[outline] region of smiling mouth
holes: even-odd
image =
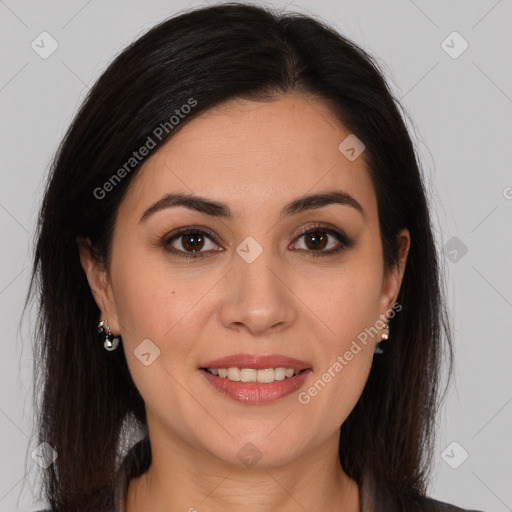
[[[198,369],[213,388],[222,394],[238,402],[245,404],[259,405],[271,403],[283,398],[295,392],[301,387],[312,372],[311,368],[296,369],[283,367],[269,368],[242,368],[236,367],[220,368],[202,367]]]
[[[236,401],[246,404],[260,405],[270,403],[283,398],[295,392],[306,383],[312,371],[312,363],[282,354],[260,354],[240,353],[201,362],[198,369],[209,384],[217,391]]]
[[[220,378],[229,380],[234,382],[253,383],[267,384],[292,378],[307,370],[299,370],[292,368],[281,367],[260,369],[248,368],[230,367],[228,368],[202,368],[200,369]]]

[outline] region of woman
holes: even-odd
[[[159,24],[121,53],[93,87],[57,153],[43,201],[30,293],[37,279],[41,314],[38,345],[42,372],[35,385],[43,389],[39,418],[40,439],[56,451],[44,474],[44,496],[53,511],[233,510],[462,511],[425,496],[433,446],[435,413],[439,405],[439,373],[444,339],[451,368],[451,342],[427,200],[414,149],[397,105],[374,61],[362,50],[317,20],[297,14],[277,14],[256,6],[227,4],[190,11]]]

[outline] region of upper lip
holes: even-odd
[[[292,368],[296,370],[311,369],[311,364],[307,362],[283,355],[267,355],[235,354],[206,362],[199,367],[204,368],[228,368],[233,367],[259,369],[283,367],[286,368]]]

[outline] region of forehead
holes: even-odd
[[[250,215],[264,207],[267,212],[280,210],[282,205],[299,196],[331,190],[343,190],[354,196],[371,216],[376,215],[376,199],[363,154],[351,162],[338,147],[350,134],[322,101],[296,93],[264,102],[236,99],[205,111],[185,125],[162,146],[145,162],[130,186],[126,199],[130,204],[130,211],[139,213],[152,202],[160,198],[162,194],[173,191],[204,196],[228,203],[236,213]]]

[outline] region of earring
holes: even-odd
[[[382,348],[381,343],[383,341],[387,341],[389,338],[389,325],[387,322],[383,325],[387,330],[387,332],[381,334],[381,341],[380,341],[376,343],[374,353],[377,354],[381,354],[385,352]]]
[[[114,336],[111,332],[109,325],[106,326],[107,332],[105,332],[105,326],[104,328],[105,321],[100,321],[98,324],[98,332],[101,336],[104,342],[104,348],[108,351],[113,351],[119,346],[120,336]]]
[[[381,336],[382,340],[388,340],[389,336],[389,324],[386,322],[384,326],[385,327],[387,331],[386,333],[382,333]]]

